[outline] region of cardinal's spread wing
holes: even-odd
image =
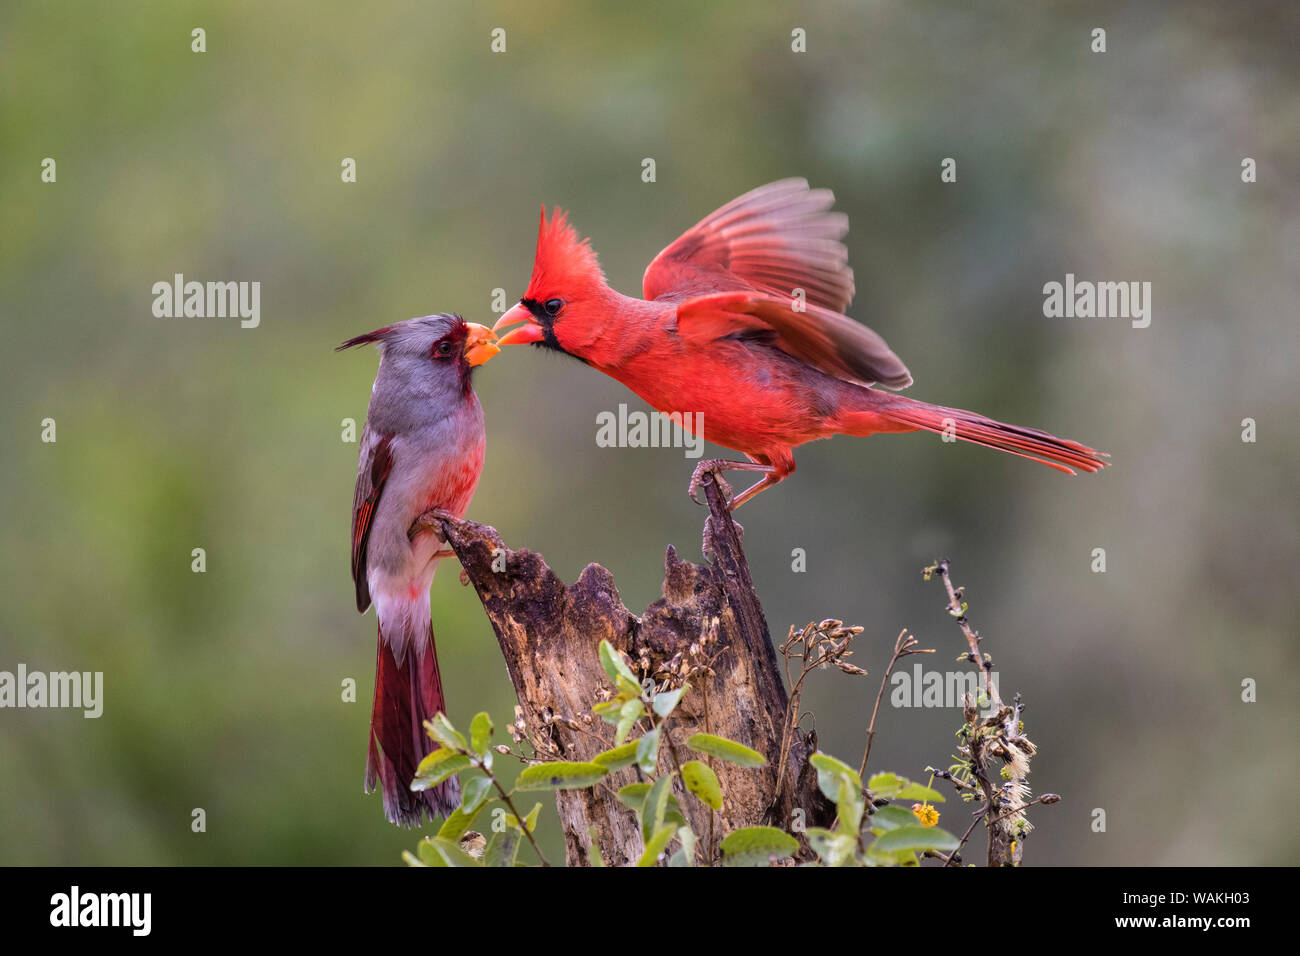
[[[837,378],[863,385],[878,383],[897,389],[912,384],[907,368],[877,333],[843,314],[854,295],[854,279],[841,238],[848,230],[847,216],[830,210],[835,198],[829,190],[811,190],[804,179],[787,179],[751,190],[706,217],[660,253],[647,269],[642,283],[645,298],[678,302],[678,333],[684,337],[707,341],[746,333],[767,339],[785,352]]]
[[[850,318],[810,303],[801,311],[795,311],[793,303],[759,293],[723,292],[686,299],[677,308],[677,333],[682,339],[704,345],[723,338],[751,337],[767,341],[788,354],[834,377],[867,387],[877,382],[894,389],[906,388],[913,380],[906,367],[877,333]]]
[[[351,566],[358,610],[364,612],[371,602],[367,579],[367,545],[373,518],[393,463],[391,448],[391,436],[381,435],[367,428],[363,433],[355,491],[352,533]]]
[[[706,217],[661,252],[648,267],[643,278],[643,297],[679,299],[712,291],[742,290],[767,292],[778,298],[793,299],[801,288],[807,302],[843,314],[854,295],[854,280],[842,239],[849,227],[846,214],[831,211],[835,196],[827,189],[811,190],[805,180],[795,178],[767,184],[738,197]]]

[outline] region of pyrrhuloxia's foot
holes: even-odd
[[[431,561],[449,558],[459,560],[455,552],[450,549],[440,549],[431,556]],[[470,582],[467,574],[463,566],[459,569],[459,580],[462,586],[467,586]]]
[[[413,540],[420,534],[426,531],[432,531],[439,542],[446,542],[441,530],[441,521],[446,520],[459,521],[458,516],[443,509],[430,509],[416,517],[408,530],[408,539]]]

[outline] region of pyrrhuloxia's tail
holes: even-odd
[[[1080,443],[1059,438],[1043,431],[1004,423],[970,411],[934,405],[901,396],[864,389],[863,405],[857,409],[840,411],[839,423],[844,434],[863,436],[883,432],[926,430],[1014,454],[1070,474],[1076,469],[1088,472],[1096,472],[1107,465],[1106,455]]]
[[[424,729],[423,722],[445,708],[432,632],[422,641],[408,640],[402,643],[402,661],[398,661],[390,642],[384,639],[381,626],[365,783],[366,793],[373,792],[377,782],[381,784],[385,815],[390,822],[409,827],[419,826],[424,818],[446,817],[460,802],[459,782],[453,777],[431,789],[414,793],[409,787],[420,761],[437,746]]]

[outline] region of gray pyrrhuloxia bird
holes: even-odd
[[[455,776],[433,789],[414,793],[408,788],[421,759],[437,747],[423,729],[423,722],[445,708],[430,617],[430,588],[438,560],[449,555],[431,532],[411,534],[414,520],[433,507],[461,516],[471,501],[482,469],[485,449],[484,416],[470,382],[473,370],[498,352],[493,334],[484,326],[464,322],[459,316],[439,314],[407,320],[348,340],[338,350],[368,343],[377,343],[381,356],[361,441],[353,511],[351,562],[358,610],[364,612],[374,600],[379,623],[378,658],[365,779],[366,793],[382,783],[384,812],[391,823],[418,826],[424,816],[445,816],[459,804],[459,791]]]

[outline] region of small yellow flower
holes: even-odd
[[[923,826],[931,827],[937,824],[940,816],[938,812],[933,806],[926,803],[917,803],[912,806],[912,812]]]

